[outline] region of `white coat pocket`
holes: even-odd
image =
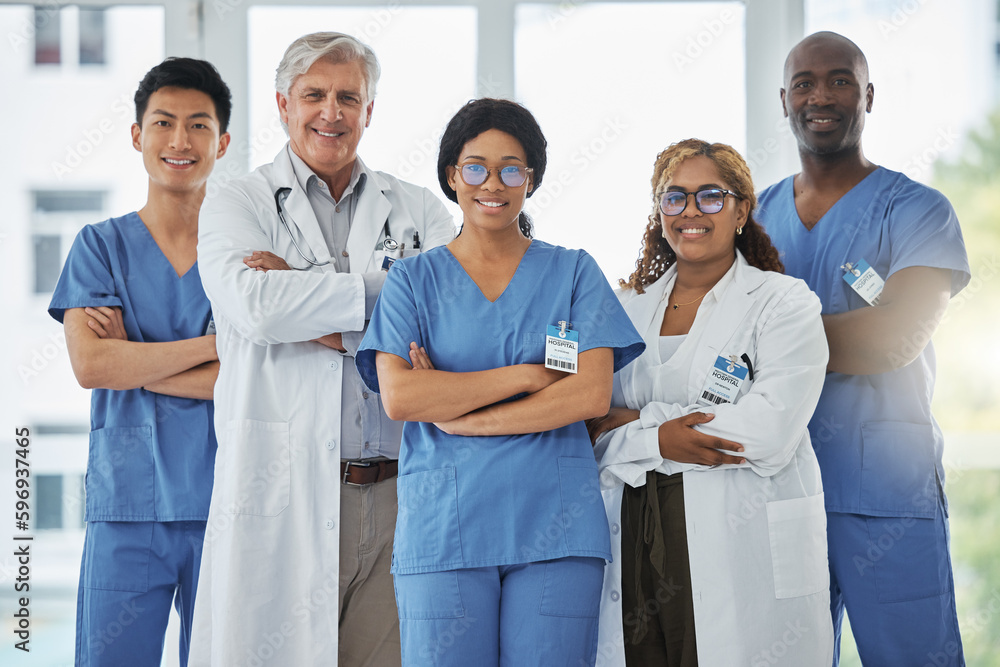
[[[829,574],[827,552],[826,519],[823,493],[814,496],[769,502],[766,506],[776,599],[782,599],[809,595],[826,590],[829,586]]]
[[[290,447],[289,428],[287,422],[266,422],[246,419],[229,421],[219,439],[217,473],[222,472],[221,479],[216,479],[216,484],[222,485],[219,493],[224,511],[234,514],[242,514],[256,516],[276,516],[288,506],[290,489]]]

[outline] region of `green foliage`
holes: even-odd
[[[957,608],[968,667],[1000,667],[1000,533],[997,516],[1000,505],[1000,470],[980,470],[964,470],[948,484],[953,561],[956,583]]]
[[[1000,431],[1000,386],[982,376],[982,358],[993,358],[1000,353],[1000,338],[996,330],[997,315],[1000,311],[1000,183],[1000,108],[988,117],[982,129],[970,132],[966,138],[961,155],[956,162],[939,162],[935,167],[934,185],[949,198],[961,222],[973,277],[969,285],[951,301],[949,309],[934,338],[938,361],[938,383],[934,405],[934,413],[945,430],[979,430]]]

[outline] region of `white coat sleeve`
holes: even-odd
[[[421,240],[421,249],[425,251],[438,246],[447,244],[456,237],[456,227],[452,216],[444,204],[429,189],[424,189],[424,207],[426,238]]]
[[[262,226],[262,216],[269,216],[264,224],[274,226],[279,224],[276,211],[258,209],[242,189],[247,185],[243,182],[224,186],[216,195],[204,201],[199,219],[198,265],[204,288],[215,309],[230,321],[241,335],[256,344],[273,344],[312,340],[333,332],[356,331],[363,328],[365,311],[365,290],[362,275],[327,271],[276,270],[261,273],[246,266],[242,259],[256,250],[273,250],[269,235]]]
[[[445,206],[430,190],[422,188],[425,237],[421,241],[422,250],[425,251],[437,246],[444,245],[454,239],[456,230],[453,218]],[[370,318],[371,308],[367,304],[366,309],[366,319],[365,326],[359,331],[346,331],[341,335],[346,355],[354,357],[367,330],[367,319]],[[379,272],[381,280],[377,283],[379,291],[385,279],[386,272]],[[365,280],[366,290],[370,290],[372,284],[369,278]],[[367,294],[370,300],[371,294]]]
[[[741,443],[745,448],[743,454],[749,467],[762,476],[770,476],[780,471],[789,463],[801,441],[818,402],[824,383],[829,353],[821,316],[821,303],[802,281],[795,281],[757,325],[756,344],[755,378],[748,392],[740,397],[735,404],[724,404],[702,410],[715,412],[715,420],[695,427],[704,433]]]
[[[710,468],[702,465],[677,462],[661,457],[659,447],[659,426],[665,422],[698,411],[711,412],[701,406],[688,406],[659,402],[650,402],[640,410],[639,419],[601,435],[595,444],[594,448],[601,473],[602,488],[608,489],[622,482],[634,487],[642,486],[645,482],[645,476],[648,471],[659,469],[666,474]]]

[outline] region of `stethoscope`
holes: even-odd
[[[332,261],[332,259],[325,262],[318,262],[308,258],[302,251],[297,242],[285,218],[283,211],[282,202],[292,190],[288,187],[281,187],[275,193],[275,201],[277,212],[279,219],[288,233],[294,247],[303,260],[313,266],[319,267],[327,265]],[[380,246],[383,251],[394,252],[399,248],[399,243],[389,235],[388,219],[384,222],[383,233],[383,241],[376,248],[377,250]]]

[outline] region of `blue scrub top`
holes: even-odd
[[[524,563],[573,556],[610,557],[609,533],[592,447],[583,422],[541,433],[507,436],[475,437],[448,435],[429,423],[407,422],[403,428],[398,485],[399,510],[394,548],[393,572],[403,574]],[[642,352],[645,346],[594,260],[582,250],[570,250],[533,240],[505,291],[491,304],[446,246],[395,263],[388,274],[356,358],[358,370],[368,387],[379,392],[374,351],[386,351],[407,360],[411,340],[425,347],[437,370],[469,372],[526,363],[543,364],[546,327],[565,319],[579,335],[579,352],[606,346],[614,349],[614,369],[619,370]]]
[[[934,517],[944,480],[941,432],[929,409],[935,380],[934,347],[929,341],[915,361],[898,370],[874,375],[828,373],[820,402],[810,423],[810,436],[820,464],[828,511],[880,516]],[[866,260],[884,280],[903,268],[921,266],[951,270],[953,296],[970,281],[970,270],[959,223],[952,206],[942,194],[899,173],[879,167],[840,199],[810,231],[802,224],[794,204],[793,176],[761,192],[757,216],[781,254],[787,274],[805,280],[822,301],[824,315],[871,307],[844,279],[842,265]],[[916,336],[915,343],[922,343],[926,337]]]
[[[207,520],[217,444],[213,427],[213,402],[167,396],[139,388],[125,391],[98,389],[92,391],[90,448],[86,481],[85,521],[152,521]],[[98,306],[121,307],[128,340],[135,342],[167,342],[203,336],[211,317],[210,304],[203,291],[196,263],[180,278],[136,212],[82,228],[70,251],[48,308],[51,316],[62,323],[65,309]]]

